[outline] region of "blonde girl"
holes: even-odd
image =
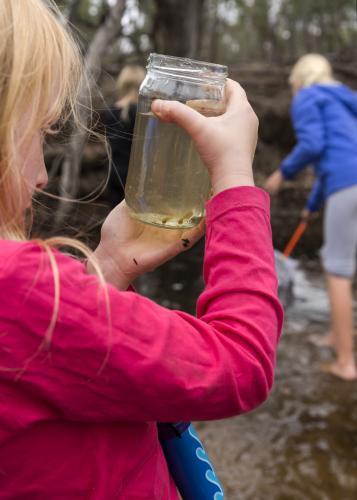
[[[178,499],[159,441],[155,422],[225,418],[252,409],[266,399],[273,381],[276,346],[283,316],[277,297],[267,195],[254,187],[251,165],[257,138],[257,120],[240,86],[231,80],[227,87],[227,112],[219,118],[206,118],[181,103],[156,101],[152,110],[160,119],[174,122],[185,128],[192,137],[210,173],[214,195],[207,207],[207,233],[204,274],[206,285],[197,302],[197,318],[179,311],[170,311],[127,289],[134,278],[183,251],[182,237],[192,244],[202,235],[202,227],[185,233],[164,231],[137,224],[128,217],[125,202],[112,211],[103,226],[100,244],[89,260],[88,266],[51,247],[61,240],[31,241],[26,235],[25,215],[35,191],[44,188],[47,180],[41,143],[45,134],[62,124],[74,110],[81,71],[79,54],[69,34],[59,25],[53,5],[41,0],[1,0],[0,5],[0,403],[0,489],[2,498],[45,499]]]
[[[355,275],[357,244],[357,94],[334,79],[331,65],[326,58],[318,54],[306,54],[297,61],[292,70],[289,81],[294,95],[292,106],[292,118],[297,138],[297,144],[289,156],[284,159],[279,169],[270,176],[266,183],[266,189],[273,194],[277,193],[285,179],[292,179],[307,166],[313,164],[316,176],[316,181],[302,215],[304,220],[308,220],[311,214],[318,211],[325,205],[324,218],[324,245],[321,253],[330,301],[331,315],[331,332],[323,339],[318,339],[316,343],[333,347],[336,352],[336,361],[321,368],[326,371],[345,380],[357,380],[357,370],[354,357],[353,340],[353,313],[352,282]]]

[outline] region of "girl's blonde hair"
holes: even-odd
[[[289,79],[289,83],[293,85],[297,85],[300,87],[307,87],[316,84],[334,83],[333,73],[332,68],[328,60],[323,55],[311,53],[303,56],[299,59],[293,67]]]
[[[77,116],[76,105],[82,71],[81,59],[79,51],[71,36],[61,25],[55,14],[59,12],[52,1],[32,0],[1,0],[0,5],[0,236],[4,238],[17,239],[26,239],[26,230],[21,201],[26,188],[19,163],[19,149],[30,143],[34,133],[41,129],[45,132],[54,131],[54,126],[60,127],[72,116]],[[20,122],[22,124],[20,137],[18,132]]]
[[[53,133],[63,126],[71,116],[77,122],[77,101],[83,73],[79,48],[61,22],[61,15],[53,0],[0,0],[0,239],[27,240],[27,231],[22,199],[26,190],[25,182],[21,170],[20,160],[18,151],[30,144],[35,132]],[[104,281],[98,266],[93,260],[90,250],[81,242],[67,238],[54,238],[37,242],[47,252],[52,269],[55,289],[53,316],[45,340],[49,341],[57,318],[59,302],[59,275],[55,259],[51,249],[55,246],[70,246],[82,252],[86,257],[91,259],[103,285]],[[22,123],[20,136],[19,123]]]

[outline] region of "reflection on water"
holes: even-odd
[[[294,301],[287,312],[284,335],[280,343],[275,385],[269,401],[252,413],[227,420],[205,423],[197,423],[197,427],[215,464],[218,473],[225,487],[227,499],[256,500],[357,500],[357,383],[346,383],[319,372],[319,364],[331,358],[331,353],[326,349],[318,349],[309,342],[311,334],[324,334],[328,328],[328,302],[322,278],[317,266],[314,272],[304,270],[298,267],[294,272]],[[183,255],[154,273],[141,279],[138,284],[140,291],[168,307],[194,312],[196,298],[203,285],[201,278],[202,261],[201,256],[202,248],[198,247],[189,253]]]
[[[299,318],[308,321],[320,321],[325,324],[328,320],[329,314],[329,306],[327,293],[324,284],[323,273],[315,275],[309,274],[298,266],[294,273],[294,283],[293,290],[294,300],[289,309],[287,316],[287,321],[292,323]]]

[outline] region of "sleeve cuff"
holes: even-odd
[[[216,195],[206,203],[206,216],[207,222],[210,222],[224,213],[233,208],[239,208],[243,207],[252,208],[259,208],[266,212],[269,216],[270,204],[270,199],[268,194],[260,188],[248,186],[241,186],[228,189],[221,192]]]
[[[310,213],[314,213],[319,211],[319,207],[313,204],[311,204],[308,202],[305,207],[305,208],[309,210]]]
[[[292,176],[287,170],[286,167],[282,164],[280,167],[280,171],[285,181],[286,180],[291,180],[293,178],[293,174]]]

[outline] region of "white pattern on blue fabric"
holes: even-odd
[[[192,426],[189,426],[188,430],[191,437],[195,439],[199,443],[199,447],[196,450],[196,455],[199,460],[208,464],[209,468],[206,470],[205,477],[208,481],[216,486],[219,490],[214,495],[213,500],[224,500],[224,494],[221,486],[217,477],[215,473],[212,465],[203,447],[203,445]]]

